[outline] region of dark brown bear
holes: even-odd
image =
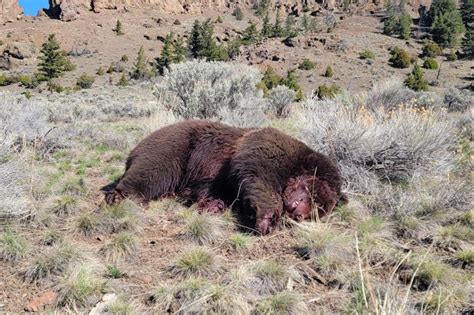
[[[134,148],[127,159],[125,174],[116,182],[106,187],[105,199],[108,204],[119,202],[124,198],[130,198],[145,205],[151,200],[173,195],[185,200],[188,204],[197,202],[199,207],[214,212],[221,211],[226,206],[233,205],[240,218],[244,220],[247,226],[254,226],[262,234],[267,234],[273,229],[284,211],[291,217],[298,220],[304,219],[310,216],[313,205],[318,207],[318,214],[323,215],[331,212],[338,202],[345,198],[341,191],[342,180],[336,165],[325,156],[312,150],[303,143],[272,128],[254,129],[235,128],[220,123],[205,121],[192,120],[177,123],[157,130],[142,141]]]

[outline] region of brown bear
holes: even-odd
[[[345,195],[341,192],[342,180],[338,167],[327,157],[314,151],[303,143],[273,128],[249,129],[231,127],[220,123],[201,120],[189,120],[170,125],[154,132],[139,143],[132,151],[127,159],[125,173],[118,181],[103,188],[105,192],[105,201],[110,205],[128,197],[142,204],[167,196],[175,195],[189,204],[197,202],[200,209],[205,209],[212,212],[219,212],[227,206],[232,206],[246,226],[255,226],[256,230],[262,234],[270,233],[284,212],[296,220],[308,218],[311,214],[313,206],[318,208],[318,216],[331,212],[339,201],[345,201]]]

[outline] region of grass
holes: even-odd
[[[217,259],[213,253],[208,249],[204,247],[192,247],[192,248],[185,250],[178,258],[174,263],[171,268],[172,274],[184,277],[197,276],[207,276],[217,272],[219,268],[218,265]]]
[[[106,276],[110,278],[116,279],[123,278],[126,274],[120,270],[117,266],[113,265],[108,265],[106,268]]]
[[[26,240],[22,236],[18,234],[12,230],[8,229],[0,236],[0,259],[10,262],[15,262],[27,256],[28,252],[28,244]]]
[[[59,244],[53,248],[41,253],[33,259],[33,260],[26,268],[24,272],[24,278],[28,281],[32,282],[46,278],[48,278],[53,275],[61,275],[71,264],[76,263],[82,259],[82,255],[75,246],[68,244]]]
[[[114,302],[107,306],[106,305],[105,312],[107,313],[119,315],[131,315],[137,312],[136,311],[134,304],[130,302],[124,297],[119,296]]]
[[[44,234],[40,242],[42,245],[51,246],[58,243],[61,239],[61,236],[57,230],[52,229],[48,229]]]
[[[117,261],[123,258],[126,258],[132,255],[137,249],[137,245],[136,238],[134,235],[127,232],[123,232],[118,234],[113,235],[111,241],[104,246],[100,251],[105,255],[107,261]]]
[[[100,229],[100,223],[97,214],[90,212],[86,212],[75,219],[74,223],[74,227],[76,231],[82,234],[87,236]]]
[[[455,255],[456,258],[461,261],[467,265],[471,267],[474,266],[474,250],[464,250],[457,252]]]
[[[58,292],[57,304],[60,308],[65,306],[70,308],[83,307],[91,307],[90,302],[92,297],[101,298],[106,287],[106,283],[94,273],[94,266],[86,265],[81,265],[72,269],[68,275],[62,279],[56,289]]]
[[[187,314],[250,314],[250,306],[241,295],[230,287],[223,285],[216,285],[209,281],[200,277],[192,277],[177,285],[157,290],[155,297],[157,304],[155,307],[158,313],[165,313],[171,311],[172,313]]]
[[[139,213],[144,211],[132,202],[128,200],[126,200],[118,205],[108,206],[104,207],[101,212],[99,218],[101,229],[109,233],[117,233],[123,231],[136,231],[139,227],[138,223],[138,219]]]
[[[243,251],[248,249],[250,245],[251,241],[251,237],[245,234],[240,233],[236,233],[231,235],[228,239],[229,242],[232,248],[236,251]]]
[[[256,306],[256,314],[306,314],[309,310],[304,301],[302,296],[296,293],[292,292],[288,292],[284,291],[271,296],[260,301],[258,303]]]
[[[84,177],[72,176],[68,177],[67,176],[63,183],[63,186],[61,191],[63,194],[67,194],[79,196],[83,196],[86,194],[87,190],[85,184]]]
[[[68,215],[74,212],[78,209],[78,201],[77,197],[70,195],[61,195],[54,200],[53,204],[52,209],[51,209],[54,214],[61,216]]]
[[[190,239],[196,242],[201,245],[209,244],[213,244],[223,239],[226,229],[228,229],[229,224],[225,221],[219,216],[206,213],[199,214],[195,211],[193,211],[184,216],[185,226],[183,234],[184,238]]]

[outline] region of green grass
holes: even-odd
[[[117,261],[128,256],[132,255],[137,249],[137,244],[135,236],[127,232],[123,232],[113,236],[110,242],[103,247],[102,247],[101,251],[106,257],[107,261]]]
[[[7,229],[0,237],[0,259],[11,262],[15,262],[27,256],[28,252],[28,244],[26,240],[22,236],[18,234],[13,230]]]
[[[208,244],[212,244],[217,242],[223,239],[224,233],[228,225],[220,216],[204,213],[200,214],[195,211],[193,211],[184,216],[185,223],[185,227],[184,231],[183,236],[196,242],[201,245]]]
[[[371,59],[371,60],[376,58],[376,54],[373,51],[369,50],[365,50],[359,53],[359,58],[362,59]]]
[[[115,233],[125,231],[135,231],[139,228],[138,221],[138,214],[144,211],[130,200],[126,200],[118,205],[108,206],[104,207],[101,212],[99,218],[98,217],[102,229],[106,232],[111,233]]]
[[[63,278],[57,287],[58,295],[57,302],[58,306],[63,307],[65,306],[70,308],[81,307],[90,307],[89,302],[93,296],[94,298],[100,299],[106,287],[106,283],[94,273],[94,267],[87,265],[81,265],[72,270],[67,276]]]
[[[458,252],[457,252],[455,256],[457,259],[470,266],[474,266],[474,250],[463,250]]]
[[[286,292],[281,292],[266,298],[258,302],[256,306],[256,314],[307,314],[309,310],[305,303],[303,299],[299,294],[292,292],[288,292],[284,291]]]
[[[106,268],[106,276],[110,278],[117,279],[121,278],[125,276],[125,273],[120,270],[117,266],[113,265],[108,265]]]
[[[57,215],[61,216],[70,214],[74,212],[78,209],[78,201],[77,197],[70,195],[62,195],[54,199],[52,208],[52,212]]]
[[[32,282],[55,275],[61,275],[71,264],[80,260],[82,256],[77,247],[67,244],[60,244],[49,250],[39,253],[28,266],[25,271],[24,274],[25,279]]]
[[[133,303],[129,302],[126,298],[119,296],[114,302],[107,306],[105,310],[107,314],[124,315],[128,315],[137,314],[137,313],[134,307]]]
[[[172,266],[171,270],[173,274],[186,277],[195,276],[204,276],[213,274],[217,271],[218,267],[215,255],[209,250],[203,247],[194,247],[184,251],[178,258]]]
[[[233,249],[237,251],[242,251],[248,249],[249,246],[251,241],[251,237],[247,235],[241,233],[237,233],[232,235],[229,237],[229,242]]]

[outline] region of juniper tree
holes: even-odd
[[[186,58],[186,53],[187,51],[184,43],[184,39],[180,36],[178,36],[176,40],[174,40],[172,45],[173,51],[173,58],[172,58],[174,63],[179,63],[185,60]]]
[[[415,65],[411,73],[410,73],[405,81],[405,85],[409,88],[415,91],[424,91],[428,90],[428,83],[426,79],[424,79],[424,75],[423,71],[419,65],[415,63]]]
[[[250,44],[255,43],[258,39],[258,33],[256,25],[252,22],[250,22],[250,25],[244,30],[242,38],[242,42],[247,45]]]
[[[462,18],[459,11],[455,10],[436,16],[436,17],[433,23],[432,33],[434,41],[444,48],[449,47],[453,48],[459,45],[460,43],[462,33],[464,33],[465,29],[463,23]]]
[[[289,15],[288,15],[285,21],[285,36],[290,37],[296,37],[298,32],[295,26],[296,25],[296,21],[294,17]]]
[[[270,21],[268,13],[264,16],[263,23],[261,33],[263,38],[267,38],[272,36],[272,26],[270,25]]]
[[[273,37],[281,37],[284,35],[284,31],[282,25],[280,17],[280,11],[278,10],[275,17],[275,23],[273,27],[272,33]]]
[[[430,25],[433,24],[436,18],[437,17],[456,10],[456,3],[452,0],[434,0],[432,3],[428,12],[428,19],[430,23]]]

